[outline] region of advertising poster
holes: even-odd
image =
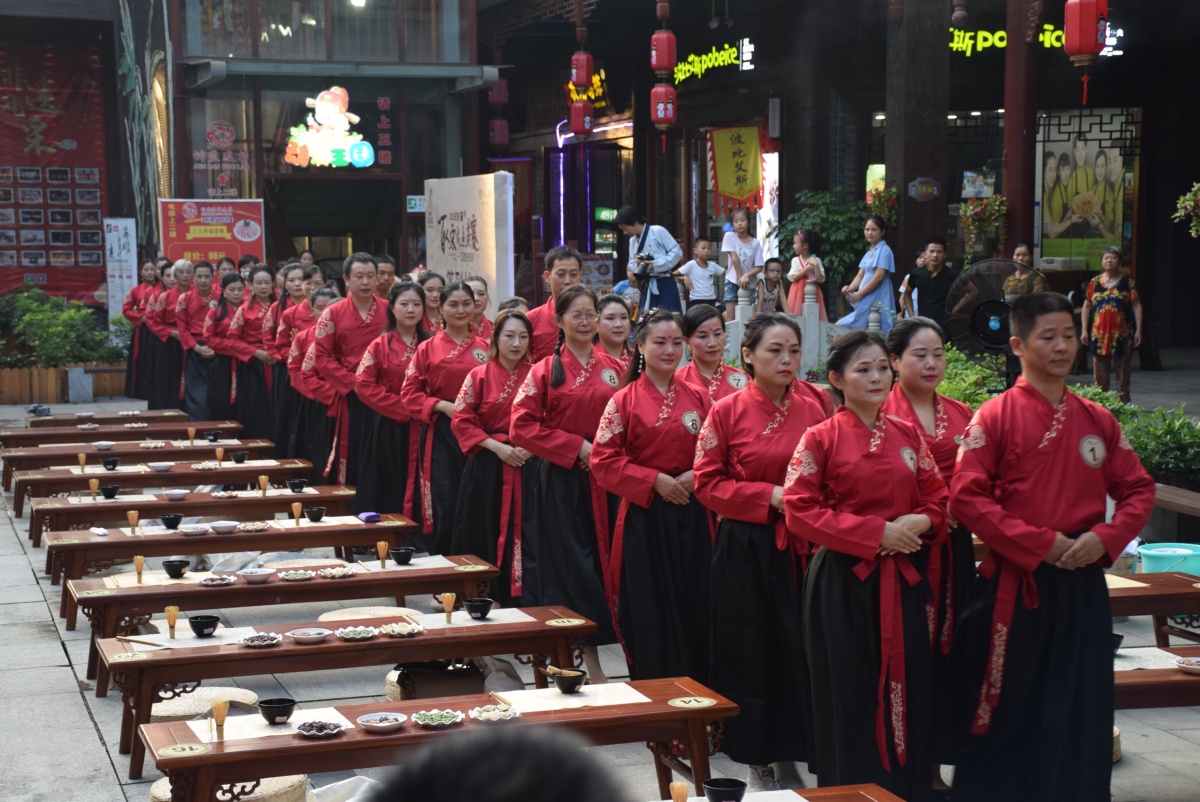
[[[107,279],[107,296],[109,309],[113,311],[121,309],[127,294],[136,286],[138,279],[137,245],[135,220],[131,218],[105,218],[103,222]]]
[[[507,172],[445,179],[432,179],[425,182],[427,268],[443,274],[449,282],[459,281],[472,274],[483,276],[491,288],[487,317],[494,318],[498,300],[513,294],[514,227],[513,210],[513,175]]]
[[[221,258],[227,256],[237,262],[242,256],[250,254],[262,261],[265,253],[263,222],[263,205],[261,200],[214,200],[161,199],[159,203],[163,255],[172,260],[185,259],[192,261],[205,260],[215,263]]]
[[[1100,270],[1100,253],[1108,246],[1122,247],[1132,235],[1133,160],[1127,154],[1136,151],[1137,123],[1123,109],[1091,109],[1048,113],[1042,117],[1037,143],[1041,220],[1041,255],[1043,259],[1052,258],[1072,269]]]

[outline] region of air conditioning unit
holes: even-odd
[[[1038,269],[1042,271],[1050,271],[1083,270],[1087,268],[1087,261],[1085,257],[1043,257],[1039,260]]]

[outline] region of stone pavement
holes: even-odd
[[[160,777],[149,761],[142,781],[127,780],[128,759],[117,753],[120,695],[95,699],[93,682],[85,680],[87,639],[86,622],[74,632],[66,632],[57,616],[60,590],[43,577],[44,551],[30,548],[26,535],[29,521],[12,517],[10,494],[0,500],[0,665],[0,697],[14,717],[0,737],[0,773],[6,802],[142,802],[148,798],[149,784]],[[1113,790],[1117,802],[1195,802],[1200,784],[1200,707],[1117,712],[1125,757],[1114,767]],[[264,676],[211,681],[208,685],[237,685],[265,696],[288,695],[308,706],[383,700],[385,666],[340,671]],[[1132,395],[1142,405],[1190,403],[1189,411],[1200,414],[1200,350],[1164,353],[1164,372],[1134,371]],[[632,744],[595,750],[625,782],[632,800],[648,800],[656,797],[655,773],[644,745]],[[312,620],[337,603],[215,610],[230,626]],[[1153,645],[1148,619],[1133,619],[1113,626],[1125,636],[1125,646]],[[128,409],[141,402],[112,399],[85,405],[54,405],[54,411]],[[628,673],[620,651],[614,646],[602,648],[602,660],[611,678],[621,679]],[[715,774],[744,778],[744,768],[720,756],[712,762]],[[0,426],[23,425],[23,408],[0,406]],[[319,786],[350,776],[349,772],[314,775],[311,779]],[[382,599],[354,601],[352,606],[395,603]],[[379,777],[385,769],[374,769],[357,773]],[[421,609],[428,599],[410,599],[411,605]],[[532,681],[528,668],[519,668],[527,685]],[[132,571],[130,564],[112,570]]]

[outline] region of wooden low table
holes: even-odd
[[[861,785],[837,786],[821,788],[794,790],[795,794],[807,800],[821,800],[825,802],[903,802],[905,801],[875,784],[859,784]]]
[[[73,443],[89,443],[99,440],[127,440],[131,438],[164,440],[187,438],[188,428],[196,428],[198,441],[205,430],[216,430],[222,432],[222,439],[237,437],[243,426],[236,421],[204,421],[190,422],[185,419],[175,422],[154,422],[142,428],[126,428],[125,423],[142,423],[135,419],[119,424],[102,424],[94,429],[79,429],[78,425],[38,428],[0,429],[0,446],[7,448],[23,448],[54,444]]]
[[[1200,615],[1200,577],[1176,572],[1142,574],[1115,574],[1119,578],[1141,583],[1147,587],[1111,588],[1109,592],[1113,616],[1152,615],[1156,645],[1160,648],[1168,647],[1170,635],[1194,642],[1200,642],[1200,631],[1193,631],[1170,624],[1167,618],[1172,615]]]
[[[448,729],[427,730],[407,723],[398,731],[382,734],[367,733],[361,726],[330,739],[305,739],[287,728],[279,735],[207,745],[200,743],[185,721],[140,725],[138,734],[158,769],[169,777],[175,802],[208,802],[222,792],[222,798],[238,798],[239,785],[255,785],[267,766],[271,775],[337,771],[395,764],[400,752],[447,737],[457,737],[456,732],[506,725],[482,724],[469,720]],[[738,713],[738,706],[690,678],[633,681],[629,685],[652,701],[644,703],[525,714],[521,720],[533,724],[552,724],[581,733],[596,745],[646,742],[654,757],[660,795],[668,799],[672,770],[680,772],[698,788],[710,777],[709,756],[719,749],[723,720]],[[338,713],[353,722],[361,715],[384,710],[409,715],[433,707],[466,710],[495,702],[489,696],[475,695],[406,702],[337,706]],[[668,701],[693,697],[714,700],[708,707],[674,707]],[[672,741],[682,748],[684,758],[673,754]],[[690,757],[690,768],[682,759]]]
[[[54,586],[62,579],[79,579],[90,573],[96,573],[135,556],[161,557],[234,547],[239,551],[299,550],[332,546],[339,558],[349,560],[348,549],[355,546],[373,546],[380,541],[387,541],[391,546],[406,545],[410,535],[418,529],[417,524],[399,514],[387,514],[378,523],[348,522],[327,522],[328,517],[317,525],[302,519],[302,526],[297,528],[292,520],[276,519],[270,528],[262,532],[236,533],[230,536],[211,533],[199,536],[185,535],[176,530],[144,535],[126,534],[121,527],[112,528],[107,535],[98,535],[88,530],[46,533],[44,539],[47,551],[47,571]],[[60,617],[65,617],[70,596],[64,592]]]
[[[318,644],[300,644],[285,636],[279,647],[249,648],[238,644],[138,652],[133,644],[114,639],[98,641],[100,657],[123,694],[123,712],[119,753],[131,754],[129,779],[141,778],[145,747],[134,737],[138,726],[149,723],[153,703],[193,691],[205,679],[289,673],[493,655],[529,655],[530,662],[538,667],[548,660],[562,668],[581,664],[584,637],[598,630],[596,624],[563,607],[536,607],[521,610],[534,620],[509,623],[467,623],[447,628],[431,629],[410,638],[395,638],[379,635],[369,640],[349,642],[332,635]],[[260,631],[284,632],[297,629],[336,628],[328,623],[308,622],[255,628]],[[397,622],[395,617],[338,621],[336,627],[369,626]],[[551,625],[546,622],[572,619],[580,623],[571,626]],[[538,687],[546,687],[544,676],[535,670]]]
[[[218,469],[205,471],[193,469],[194,462],[176,462],[170,471],[158,472],[147,466],[147,462],[160,460],[150,459],[119,466],[117,471],[109,471],[98,465],[87,465],[82,471],[78,465],[43,470],[23,471],[15,474],[14,511],[18,517],[23,516],[25,497],[47,497],[71,493],[88,494],[90,479],[98,479],[102,485],[115,484],[124,489],[196,487],[203,485],[256,485],[260,475],[268,475],[273,483],[283,483],[290,479],[307,478],[312,475],[312,465],[308,460],[291,459],[277,460],[269,458],[262,460],[248,460],[241,465],[225,458]],[[216,454],[211,454],[207,459],[212,460]]]
[[[161,613],[167,605],[176,605],[185,611],[394,597],[398,606],[403,606],[405,596],[455,591],[461,599],[479,596],[484,583],[499,576],[499,569],[479,558],[468,556],[447,556],[453,566],[436,568],[409,568],[401,570],[368,573],[344,579],[317,579],[301,582],[287,582],[274,577],[266,583],[250,584],[243,581],[224,587],[206,587],[194,584],[148,585],[114,588],[102,578],[67,580],[64,591],[72,600],[65,628],[74,629],[74,609],[80,609],[89,621],[92,633],[86,677],[97,680],[96,697],[106,696],[108,688],[108,672],[100,670],[96,643]],[[219,575],[234,572],[214,572]]]
[[[98,411],[87,418],[79,418],[75,413],[60,413],[43,416],[25,415],[26,428],[60,427],[82,423],[111,424],[121,424],[132,421],[151,422],[176,422],[186,418],[186,413],[177,409],[158,409],[154,410],[136,410],[136,415],[123,414],[118,411]]]
[[[198,437],[194,445],[188,445],[186,438],[181,441],[166,440],[164,447],[157,449],[141,448],[144,438],[114,441],[114,445],[109,451],[100,451],[91,443],[53,445],[40,447],[0,449],[0,458],[3,462],[3,487],[5,491],[11,491],[14,472],[77,464],[77,453],[86,453],[89,465],[99,466],[102,458],[112,456],[120,458],[123,463],[151,461],[195,462],[215,458],[215,446],[223,447],[227,456],[233,451],[245,450],[249,452],[249,459],[262,459],[272,457],[276,447],[271,441],[263,439],[245,440],[231,439],[223,440],[216,446]]]
[[[1177,669],[1140,669],[1115,671],[1115,708],[1120,709],[1136,709],[1166,707],[1187,707],[1200,705],[1200,676],[1187,674]],[[1166,648],[1165,650],[1180,657],[1200,659],[1200,646]]]
[[[273,488],[266,497],[257,492],[249,496],[230,499],[216,499],[208,492],[192,492],[182,501],[169,501],[161,494],[153,494],[155,499],[129,500],[123,502],[121,495],[112,501],[101,499],[92,502],[89,494],[70,500],[66,498],[32,498],[30,507],[29,537],[34,547],[40,547],[42,531],[57,531],[125,523],[127,510],[137,510],[142,520],[157,518],[164,513],[178,513],[188,516],[226,515],[233,520],[252,520],[258,518],[274,518],[276,513],[290,514],[290,502],[301,501],[305,507],[324,506],[331,517],[350,514],[356,494],[353,487],[333,485],[307,487],[305,493],[295,494],[285,489]],[[214,471],[209,474],[217,478],[221,472]]]

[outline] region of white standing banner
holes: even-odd
[[[136,237],[136,224],[134,218],[103,218],[103,227],[105,238],[107,290],[107,303],[110,317],[120,312],[126,296],[138,283],[138,267]]]
[[[428,268],[446,276],[448,282],[461,281],[466,275],[477,274],[487,279],[490,287],[490,302],[486,315],[494,320],[498,301],[514,294],[514,264],[513,175],[507,171],[490,174],[443,179],[433,179],[425,181],[426,249]]]

